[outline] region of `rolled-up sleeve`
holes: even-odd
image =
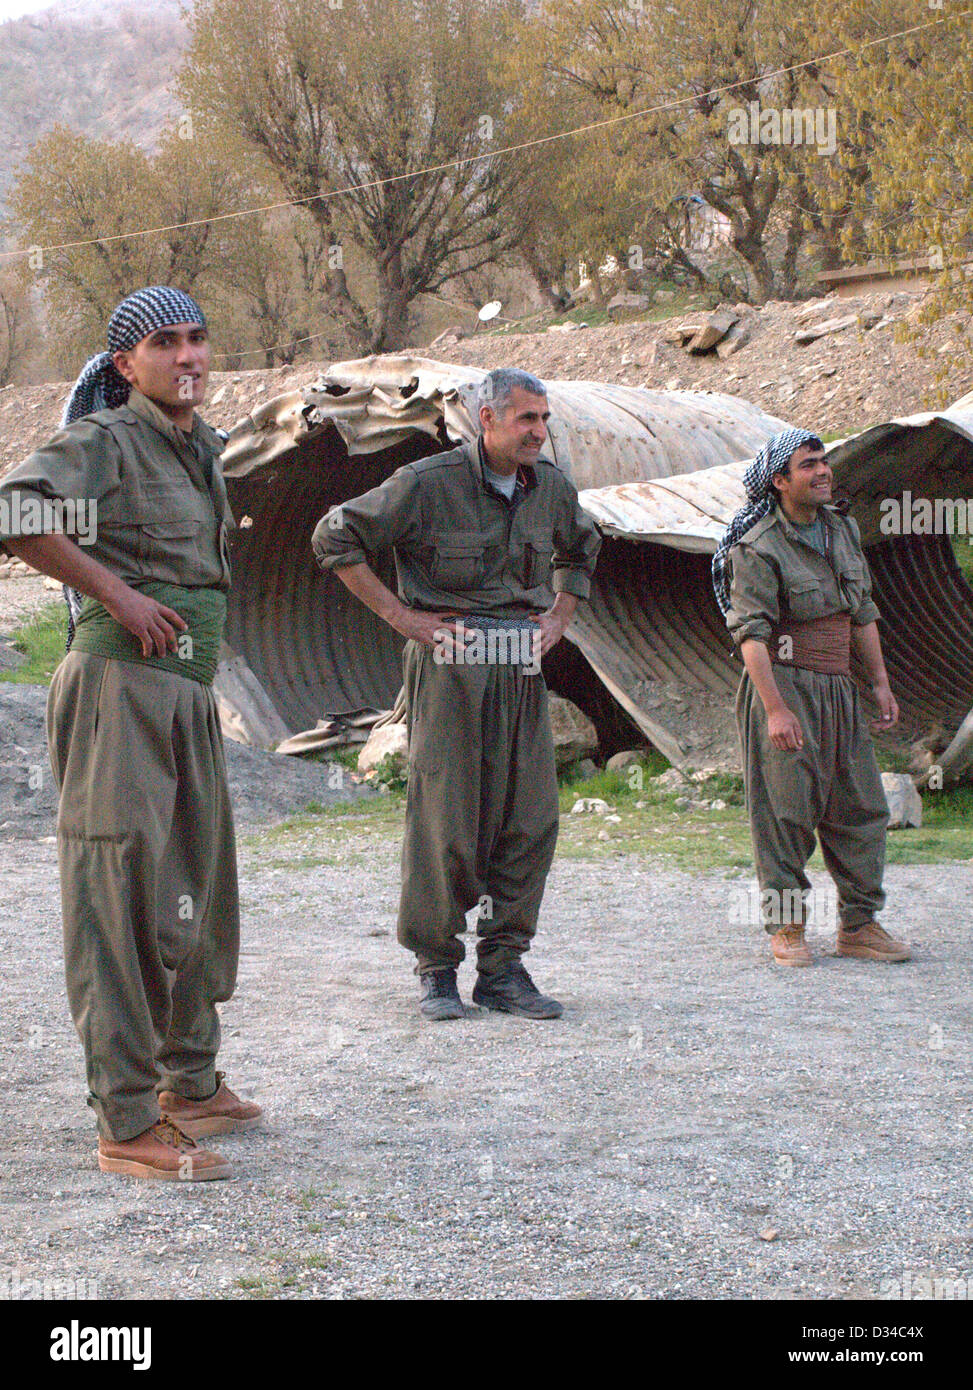
[[[6,540],[65,531],[82,544],[92,543],[99,507],[109,494],[118,487],[118,462],[117,449],[108,431],[90,419],[82,419],[56,434],[48,443],[11,470],[0,482],[0,550],[7,550]],[[84,518],[92,539],[64,522],[71,515]],[[52,504],[72,503],[75,510],[71,514]]]
[[[770,641],[773,627],[779,622],[780,614],[778,577],[772,565],[749,546],[741,543],[731,548],[729,555],[731,570],[731,598],[730,607],[726,614],[726,624],[737,647],[745,640],[752,639],[766,644]]]
[[[591,582],[602,541],[596,525],[583,509],[573,486],[565,479],[566,489],[559,512],[559,518],[554,530],[554,550],[552,560],[552,586],[555,593],[566,592],[586,601],[590,595]]]
[[[411,465],[405,465],[379,486],[360,496],[335,506],[319,520],[312,535],[312,547],[317,563],[325,570],[363,563],[371,563],[377,555],[395,545],[418,541],[422,531],[421,487],[418,474]]]

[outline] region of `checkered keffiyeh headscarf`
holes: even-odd
[[[96,355],[86,363],[70,395],[62,417],[62,427],[97,410],[120,406],[127,401],[131,386],[116,369],[112,360],[113,352],[132,349],[146,336],[157,329],[183,323],[194,323],[206,328],[206,320],[198,304],[185,291],[163,286],[151,286],[128,295],[115,309],[109,321],[107,335],[108,351]]]
[[[794,451],[804,445],[823,448],[820,439],[810,431],[791,427],[775,436],[767,442],[744,473],[743,480],[749,503],[734,515],[725,532],[712,561],[712,572],[715,595],[722,612],[726,613],[730,606],[731,568],[729,562],[729,551],[754,523],[770,513],[776,503],[776,492],[771,481],[774,476],[784,472]]]

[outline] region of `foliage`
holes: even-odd
[[[501,257],[518,240],[519,222],[501,214],[521,176],[519,164],[490,154],[501,143],[505,97],[491,80],[488,61],[496,25],[520,6],[512,0],[416,0],[408,6],[390,7],[381,0],[362,0],[336,8],[326,0],[253,0],[244,8],[235,0],[197,0],[191,16],[191,44],[178,89],[200,119],[241,140],[274,170],[289,199],[307,208],[330,252],[322,271],[322,293],[332,311],[371,352],[402,346],[409,334],[410,312],[419,296],[435,292],[455,278]],[[343,260],[347,243],[357,246],[375,280],[371,303],[351,286]]]
[[[0,681],[28,684],[48,685],[55,670],[64,656],[67,633],[67,608],[63,601],[46,606],[15,632],[10,640],[13,647],[27,657],[27,661],[14,670],[0,672]]]

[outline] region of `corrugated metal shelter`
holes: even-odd
[[[741,477],[747,461],[785,423],[736,398],[705,393],[652,391],[588,382],[550,382],[551,455],[581,490],[583,503],[607,534],[591,599],[545,667],[550,684],[590,713],[608,750],[632,741],[633,724],[676,764],[729,764],[737,758],[731,699],[741,672],[709,585],[710,556],[726,522],[743,500]],[[335,364],[315,386],[274,399],[233,428],[223,459],[234,512],[252,520],[237,536],[227,642],[247,663],[286,724],[294,730],[315,724],[323,715],[366,706],[389,707],[399,687],[401,640],[313,562],[309,535],[328,507],[374,486],[402,464],[475,437],[475,386],[484,373],[405,355]],[[838,486],[851,500],[872,566],[892,678],[904,709],[903,734],[912,738],[936,723],[952,738],[973,706],[973,596],[957,568],[948,537],[883,536],[879,504],[909,488],[915,496],[963,498],[973,493],[973,411],[959,410],[889,423],[830,448]],[[956,771],[965,765],[966,735],[948,755]],[[382,577],[392,579],[390,556]]]

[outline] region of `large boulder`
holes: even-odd
[[[358,755],[358,769],[361,774],[366,774],[378,766],[386,756],[400,759],[403,771],[407,765],[408,755],[408,745],[406,725],[404,721],[383,724],[374,728]]]
[[[594,725],[573,703],[562,697],[549,695],[550,717],[558,770],[597,753],[598,737]]]

